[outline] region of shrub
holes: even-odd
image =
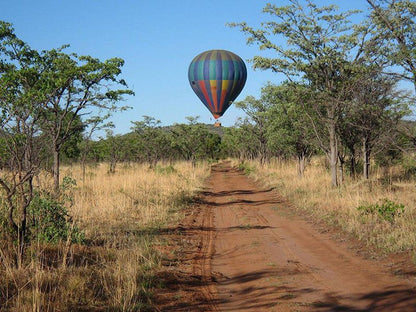
[[[69,215],[65,206],[46,195],[36,194],[33,199],[28,210],[28,227],[30,234],[30,239],[48,243],[48,242],[55,243],[70,238],[72,243],[83,243],[85,237],[83,232],[79,230],[79,228],[73,224],[72,219]]]
[[[157,165],[154,170],[155,170],[156,173],[161,174],[171,174],[176,172],[176,169],[171,165],[163,167],[164,166]]]
[[[245,174],[248,175],[254,171],[254,167],[251,167],[247,164],[243,162],[244,163],[242,163],[238,165],[238,169],[244,171]]]
[[[402,165],[405,172],[405,177],[409,178],[413,178],[416,177],[416,160],[413,158],[408,157],[403,159]]]
[[[381,204],[374,204],[362,205],[357,208],[360,213],[366,215],[376,215],[383,220],[393,223],[396,216],[398,216],[402,214],[404,210],[404,204],[397,203],[388,199],[384,199]]]

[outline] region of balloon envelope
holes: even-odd
[[[188,77],[191,87],[203,103],[209,110],[216,119],[222,116],[228,108],[237,97],[244,87],[247,77],[247,69],[242,59],[234,53],[224,50],[209,50],[198,55],[193,59],[189,67],[188,73]]]

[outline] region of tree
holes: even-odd
[[[269,85],[262,89],[262,99],[270,103],[267,132],[269,148],[272,150],[279,150],[281,155],[288,156],[295,156],[298,161],[298,172],[299,176],[303,176],[307,161],[316,150],[315,134],[310,126],[310,118],[315,118],[313,110],[305,114],[309,106],[305,103],[310,100],[308,86],[291,83],[285,83],[279,86]]]
[[[377,51],[382,54],[389,60],[391,65],[398,65],[403,69],[403,73],[398,74],[401,78],[412,82],[416,90],[416,19],[416,2],[408,0],[366,0],[372,9],[371,18],[376,27],[375,42],[377,42]]]
[[[167,149],[170,147],[170,143],[167,131],[163,130],[161,126],[161,121],[149,116],[143,116],[143,121],[138,121],[132,122],[133,126],[131,129],[134,131],[137,137],[137,153],[142,156],[147,163],[149,163],[150,167],[154,167],[167,153]]]
[[[5,199],[4,203],[7,208],[7,219],[12,236],[17,243],[16,266],[21,267],[27,236],[27,210],[34,196],[33,180],[39,169],[40,160],[39,128],[38,123],[41,116],[41,109],[40,104],[44,97],[40,90],[39,75],[36,61],[39,55],[27,46],[23,41],[17,38],[10,23],[0,22],[0,140],[2,145],[0,164],[4,170],[0,170],[0,190]]]
[[[126,95],[135,94],[128,89],[125,81],[117,78],[121,73],[121,68],[125,62],[119,58],[109,59],[103,62],[90,56],[79,56],[74,53],[68,55],[62,51],[67,45],[61,48],[42,52],[39,61],[39,78],[43,87],[42,91],[45,96],[42,104],[43,112],[41,119],[44,135],[50,139],[53,159],[54,192],[57,197],[59,193],[59,181],[60,153],[65,143],[78,129],[77,119],[84,118],[88,115],[92,121],[91,115],[95,113],[101,114],[101,112],[111,113],[123,108],[119,108],[116,104]],[[116,89],[120,86],[125,89]]]
[[[199,116],[192,117],[191,115],[185,118],[188,120],[188,124],[176,124],[172,126],[170,130],[172,137],[171,147],[179,152],[182,158],[191,162],[195,167],[197,159],[213,159],[217,158],[221,147],[221,139],[218,135],[211,132],[207,129],[206,125],[200,124],[198,122]]]
[[[253,125],[245,123],[241,120],[233,127],[225,128],[224,134],[222,138],[222,149],[226,155],[238,158],[240,162],[244,162],[247,159],[252,159],[256,157],[257,146],[255,139],[252,134],[253,132]]]
[[[383,75],[380,68],[373,70],[367,70],[356,83],[354,88],[352,101],[350,102],[348,115],[349,119],[348,123],[355,128],[360,138],[362,148],[363,162],[363,177],[369,179],[370,158],[375,144],[382,135],[387,132],[391,132],[391,129],[395,129],[399,120],[409,112],[407,102],[403,96],[402,92],[397,91],[397,79]]]
[[[290,5],[279,7],[269,4],[262,10],[276,19],[262,24],[264,28],[257,30],[243,23],[229,25],[239,27],[241,31],[248,35],[247,44],[257,43],[261,50],[270,49],[276,54],[275,58],[256,56],[252,59],[254,68],[269,69],[278,73],[282,73],[291,81],[302,79],[306,81],[317,93],[315,109],[322,123],[326,125],[328,132],[327,145],[322,147],[328,156],[330,162],[332,186],[337,186],[337,142],[336,133],[338,118],[345,104],[344,93],[344,83],[351,74],[350,62],[358,57],[362,50],[360,46],[363,40],[359,32],[355,32],[348,18],[356,12],[352,11],[337,14],[335,5],[318,7],[311,1],[304,1],[290,0]],[[286,41],[285,45],[278,43]]]
[[[251,142],[251,144],[257,146],[256,153],[262,165],[269,160],[268,145],[267,129],[268,121],[268,111],[270,107],[271,103],[264,100],[264,88],[262,91],[262,95],[260,99],[256,99],[252,96],[248,96],[242,101],[235,103],[236,107],[241,109],[248,115],[240,125],[241,128],[245,130],[245,132],[251,132],[250,137],[255,140]]]
[[[80,154],[80,159],[82,171],[82,180],[85,181],[86,171],[86,165],[87,159],[93,148],[92,139],[93,134],[97,131],[102,130],[108,130],[114,127],[113,122],[104,122],[112,115],[107,114],[103,116],[95,116],[89,119],[84,123],[88,125],[87,133],[84,133],[82,140],[79,144]]]
[[[106,134],[106,137],[104,141],[105,151],[106,156],[107,154],[107,159],[109,162],[109,173],[113,174],[116,170],[116,166],[118,162],[122,159],[123,155],[123,151],[122,149],[123,143],[121,135],[114,135],[113,131],[111,129],[107,129],[105,130]]]

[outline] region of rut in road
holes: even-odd
[[[389,273],[388,263],[365,259],[355,254],[349,243],[342,243],[332,238],[330,234],[321,233],[313,224],[295,216],[285,202],[278,197],[278,190],[264,189],[226,162],[212,167],[212,172],[200,197],[200,204],[193,208],[179,227],[182,256],[180,264],[172,267],[166,277],[169,282],[164,294],[158,297],[160,311],[369,311],[416,311],[416,280],[402,279]]]

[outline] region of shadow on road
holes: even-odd
[[[231,301],[234,297],[242,298],[237,307],[233,310],[227,309],[227,311],[262,311],[262,309],[275,307],[276,311],[279,311],[279,305],[285,304],[286,310],[288,306],[293,307],[293,311],[317,311],[321,312],[340,311],[356,312],[401,311],[416,311],[416,291],[407,289],[388,289],[378,292],[370,292],[366,294],[352,294],[348,296],[340,296],[335,293],[326,293],[321,300],[315,302],[310,304],[306,303],[302,300],[302,296],[317,292],[319,289],[307,288],[295,288],[285,285],[276,285],[251,287],[244,287],[237,292],[228,294]],[[237,284],[242,285],[246,283],[267,278],[278,278],[279,276],[301,274],[295,271],[274,269],[274,270],[255,272],[251,272],[220,282],[225,285]],[[213,302],[217,305],[227,304],[227,299],[218,300],[207,302],[204,297],[194,298],[199,295],[196,291],[193,298],[189,302],[182,300],[162,311],[211,311],[209,307]],[[166,283],[166,287],[177,290],[186,289],[192,292],[192,288],[202,287],[203,283],[199,277],[185,274],[172,274],[161,276]],[[212,284],[216,284],[216,277],[214,271]],[[340,301],[345,302],[350,302],[350,304],[341,304]],[[273,299],[270,298],[272,294]]]

